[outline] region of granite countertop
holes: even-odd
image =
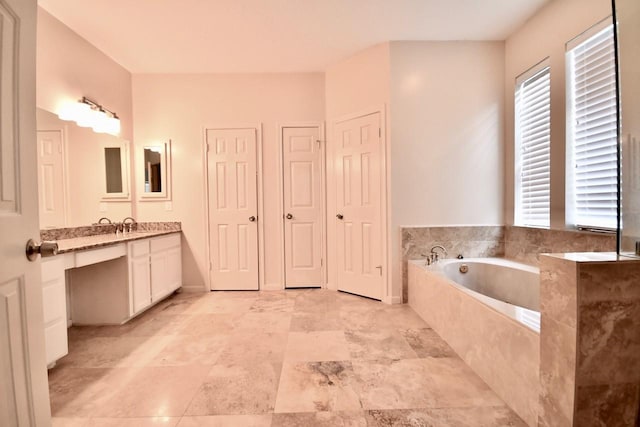
[[[115,234],[101,234],[89,236],[85,236],[56,240],[58,244],[58,254],[90,249],[114,245],[119,243],[175,233],[180,233],[180,230],[158,230],[154,231],[136,231],[116,236]]]

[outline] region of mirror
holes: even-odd
[[[40,228],[75,227],[95,223],[101,217],[107,217],[114,221],[119,221],[128,216],[133,216],[130,185],[131,167],[129,142],[111,135],[94,133],[91,128],[78,127],[75,123],[61,120],[53,113],[38,108],[36,117],[37,121],[38,173],[40,221]]]
[[[147,145],[142,148],[143,152],[141,157],[143,160],[142,186],[140,194],[140,199],[163,200],[168,200],[170,197],[170,179],[170,165],[171,141]]]
[[[637,100],[640,96],[640,51],[638,47],[640,43],[640,2],[636,0],[615,0],[615,10],[617,25],[618,45],[617,43],[618,71],[620,97],[619,101],[621,125],[620,133],[621,165],[621,225],[619,247],[619,254],[640,257],[640,105]]]

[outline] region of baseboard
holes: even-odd
[[[284,288],[283,284],[279,283],[265,283],[262,288],[261,290],[268,291],[272,291],[283,290]]]
[[[178,289],[178,292],[204,292],[208,291],[208,290],[205,285],[183,285],[182,287]]]
[[[383,302],[386,304],[401,304],[402,302],[402,297],[398,296],[387,296],[383,298]]]

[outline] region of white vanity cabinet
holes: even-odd
[[[43,302],[43,313],[45,328],[45,343],[46,361],[47,365],[51,365],[57,360],[68,353],[67,324],[67,315],[65,281],[65,261],[64,257],[52,257],[50,258],[43,258],[41,265]]]
[[[136,314],[170,294],[181,286],[182,267],[181,258],[181,241],[180,234],[172,234],[129,243],[129,284],[132,297],[131,302],[131,316]]]

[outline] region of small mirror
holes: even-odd
[[[122,155],[120,147],[104,147],[106,174],[106,193],[123,193],[123,185],[121,161]]]
[[[166,200],[170,198],[169,186],[170,168],[170,140],[169,142],[143,146],[143,173],[141,174],[143,178],[143,187],[141,193],[141,199]]]
[[[106,201],[115,199],[122,200],[129,200],[129,181],[128,177],[129,153],[128,142],[122,141],[115,144],[108,144],[103,147],[103,162],[104,168],[103,172],[104,182],[103,188],[104,192],[102,199]]]

